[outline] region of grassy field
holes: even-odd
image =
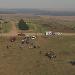
[[[7,23],[2,23],[0,24],[1,30],[0,31],[1,33],[5,33],[10,32],[12,28],[12,24],[9,22]]]
[[[75,66],[72,65],[68,62],[74,60],[75,60],[75,36],[60,36],[50,37],[48,38],[39,36],[35,41],[36,43],[40,45],[40,48],[30,49],[29,50],[28,45],[22,45],[21,42],[22,37],[17,37],[17,38],[15,42],[10,42],[8,37],[0,37],[0,75],[75,75]],[[49,59],[49,58],[45,56],[45,53],[50,51],[50,49],[54,51],[55,52],[57,56],[56,59],[50,60]],[[42,52],[40,55],[40,51]],[[6,47],[9,46],[9,48]],[[22,46],[22,48],[19,47]]]
[[[41,31],[49,31],[49,30],[53,31],[66,32],[75,32],[75,21],[71,20],[73,21],[67,20],[63,20],[65,19],[61,20],[53,18],[52,20],[52,18],[46,19],[47,18],[43,19],[42,17],[42,19],[34,21],[35,24],[38,24],[36,25],[40,27],[37,29],[41,28]]]
[[[75,31],[75,19],[74,21],[75,17],[69,16],[65,17],[67,16],[61,16],[57,17],[53,16],[47,16],[49,17],[45,16],[38,16],[40,17],[36,16],[31,16],[33,17],[29,17],[25,19],[24,17],[24,19],[28,24],[30,28],[30,30],[32,30],[34,32],[39,32],[52,31],[62,32],[66,32],[71,33],[69,32],[74,33]]]
[[[30,16],[30,17],[18,15],[19,16],[16,15],[12,15],[14,16],[9,16],[8,22],[9,21],[6,25],[5,23],[0,24],[0,28],[2,25],[2,30],[0,30],[0,32],[1,32],[5,33],[10,31],[12,28],[12,26],[10,22],[13,21],[17,29],[18,29],[17,26],[18,28],[18,24],[20,19],[24,19],[24,21],[28,24],[29,28],[29,31],[27,32],[44,32],[49,31],[62,32],[71,33],[75,33],[75,16]],[[5,18],[4,20],[6,20]]]
[[[52,36],[50,37],[38,36],[36,40],[32,42],[40,46],[40,48],[34,48],[30,49],[29,46],[30,45],[22,44],[21,45],[21,41],[23,37],[17,37],[15,42],[11,42],[9,41],[10,37],[6,37],[0,36],[0,75],[75,75],[75,66],[69,63],[71,61],[75,61],[75,36]],[[27,23],[30,29],[27,31],[24,32],[35,32],[33,33],[39,32],[43,32],[51,30],[52,31],[56,31],[69,33],[70,32],[74,33],[75,31],[75,17],[50,17],[44,16],[36,17],[30,16],[32,17],[26,17],[28,18],[23,17],[23,18]],[[19,21],[22,17],[14,17],[13,15],[13,19],[11,16],[10,19],[12,21],[12,25],[10,22],[6,24],[2,23],[2,26],[0,23],[0,25],[2,28],[1,32],[4,33],[10,32],[10,34],[17,34],[18,29],[17,26],[17,25]],[[56,56],[56,58],[51,60],[47,57],[46,58],[45,53],[51,51],[49,50],[53,50],[55,52]],[[9,46],[9,48],[6,47]],[[41,55],[40,53],[41,50]],[[17,31],[16,30],[17,27]],[[11,29],[11,33],[10,31]]]

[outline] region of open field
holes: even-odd
[[[27,45],[22,45],[21,43],[21,39],[24,37],[17,37],[16,41],[15,42],[11,42],[9,41],[9,37],[0,37],[0,75],[75,75],[75,66],[72,65],[68,62],[73,60],[74,62],[75,60],[75,36],[63,36],[51,37],[47,38],[39,36],[38,38],[37,36],[36,43],[40,45],[40,48],[37,48],[29,49]],[[50,51],[50,49],[54,51],[55,52],[57,57],[55,59],[49,60],[49,58],[45,56],[45,53]],[[20,46],[23,46],[21,49]],[[9,46],[9,48],[6,47]],[[41,55],[40,53],[41,50]]]
[[[33,16],[29,18],[25,18],[25,20],[28,24],[28,25],[32,26],[29,28],[33,30],[33,32],[39,32],[52,31],[60,32],[64,32],[71,33],[69,32],[74,33],[75,31],[75,17],[73,16]]]
[[[7,33],[11,31],[12,27],[12,26],[11,22],[5,23],[3,20],[3,23],[0,23],[0,33]]]
[[[30,16],[23,14],[5,14],[0,16],[3,17],[4,20],[8,20],[10,23],[12,20],[16,27],[17,27],[18,24],[20,19],[24,19],[24,21],[28,24],[29,28],[29,31],[24,31],[27,32],[33,32],[42,33],[40,32],[44,33],[46,31],[53,31],[58,32],[71,33],[75,33],[75,16],[36,16],[30,15]],[[7,29],[11,29],[9,28],[14,29],[10,27],[12,25],[11,23],[10,26],[9,25],[5,26],[7,25],[2,25],[7,27],[4,27],[3,31],[4,30],[6,29],[7,32],[9,30]]]
[[[62,32],[75,32],[75,28],[74,30],[75,26],[75,21],[73,16],[73,18],[71,17],[61,17],[63,16],[57,17],[51,17],[53,16],[49,17],[45,16],[44,18],[44,16],[39,19],[41,20],[37,20],[33,22],[36,24],[39,24],[37,26],[41,27],[41,31],[47,31],[48,30]],[[38,27],[38,29],[39,29],[39,28]]]
[[[30,15],[30,16],[23,14],[14,14],[16,15],[8,14],[2,14],[1,16],[5,22],[6,19],[9,22],[6,24],[2,23],[0,26],[2,26],[2,30],[0,30],[1,31],[0,36],[0,75],[75,75],[75,65],[73,65],[70,63],[68,62],[73,61],[75,61],[75,16],[42,16],[36,16]],[[37,33],[40,36],[37,36],[36,40],[33,41],[34,44],[40,46],[40,48],[31,48],[31,46],[27,44],[22,44],[22,40],[24,37],[25,36],[18,37],[20,36],[16,36],[16,41],[11,43],[9,39],[13,36],[17,35],[19,32],[23,32],[27,35],[33,35]],[[29,26],[29,30],[25,31],[20,31],[17,26],[20,19],[24,19],[24,20],[27,24]],[[40,35],[43,34],[47,31],[62,32],[62,35],[60,36],[54,36],[46,37]],[[46,55],[45,57],[46,52],[52,51],[51,50],[55,52],[56,56],[56,58],[54,59],[49,59]]]

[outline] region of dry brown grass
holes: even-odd
[[[37,41],[39,41],[36,43],[40,44],[40,48],[33,49],[29,49],[26,45],[22,48],[18,47],[21,46],[21,39],[23,38],[19,37],[21,38],[16,38],[18,39],[14,42],[13,43],[9,42],[9,38],[5,37],[7,38],[3,37],[0,37],[0,75],[75,75],[75,66],[73,66],[67,62],[71,61],[69,60],[75,60],[75,37],[73,36],[65,36],[61,37],[52,37],[50,38],[38,37]],[[50,51],[50,49],[53,49],[55,52],[57,56],[57,58],[53,60],[49,60],[45,55],[46,52]],[[6,47],[7,45],[10,46],[8,49]],[[42,54],[40,54],[40,51],[42,51]]]

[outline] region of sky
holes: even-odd
[[[34,8],[45,9],[48,10],[46,9],[55,10],[75,10],[75,0],[0,0],[0,8]]]

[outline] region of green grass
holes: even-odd
[[[3,75],[11,75],[9,74],[14,75],[75,75],[75,66],[73,66],[67,62],[71,61],[69,60],[75,60],[75,36],[57,36],[55,37],[46,38],[44,37],[38,37],[36,41],[35,42],[40,45],[40,48],[33,49],[29,49],[27,45],[23,45],[23,48],[18,47],[21,46],[22,46],[21,41],[22,38],[21,37],[17,37],[17,40],[16,41],[12,43],[10,42],[8,37],[0,37],[0,74]],[[49,62],[49,60],[45,55],[46,52],[50,51],[50,49],[53,49],[55,52],[57,56],[58,57],[54,60],[50,60]],[[8,49],[6,47],[7,45],[10,46]],[[40,51],[42,51],[42,54],[40,54]]]
[[[34,32],[44,32],[48,30],[48,28],[47,27],[43,27],[43,26],[36,23],[30,22],[32,23],[28,23],[29,29],[33,31]]]
[[[2,28],[1,32],[4,33],[10,32],[10,31],[12,28],[12,24],[10,22],[6,23],[0,24],[1,29]]]

